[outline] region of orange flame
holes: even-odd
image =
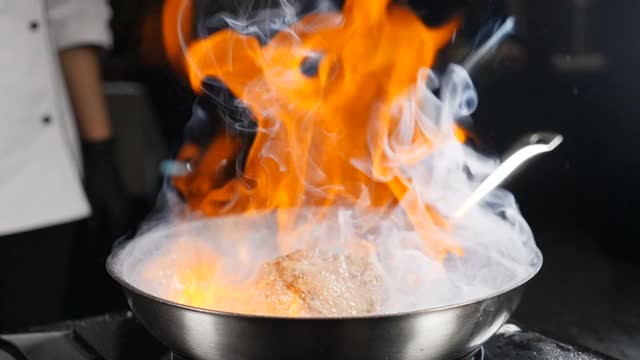
[[[405,177],[399,169],[400,165],[411,164],[429,154],[433,145],[429,134],[416,129],[407,148],[395,149],[396,157],[390,158],[385,149],[400,120],[391,111],[392,104],[415,84],[418,70],[432,66],[437,53],[451,38],[458,25],[457,18],[436,29],[427,28],[414,13],[404,6],[392,4],[387,0],[347,0],[342,12],[325,12],[308,15],[288,29],[279,32],[263,47],[256,38],[227,29],[191,43],[187,56],[188,74],[193,88],[201,94],[203,78],[218,78],[249,108],[259,128],[245,164],[243,177],[221,183],[223,164],[233,160],[240,145],[231,138],[217,138],[206,150],[187,144],[178,158],[191,161],[196,170],[187,176],[174,179],[174,183],[191,207],[210,216],[263,210],[337,206],[361,206],[363,198],[369,199],[366,206],[385,210],[400,203],[425,242],[425,250],[435,258],[442,259],[449,253],[463,255],[459,245],[435,235],[438,229],[446,228],[446,221],[433,209],[422,203],[412,188],[411,180]],[[282,227],[292,227],[293,218],[282,215],[278,218]],[[452,129],[458,139],[465,139],[461,129]]]

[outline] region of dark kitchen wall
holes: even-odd
[[[162,38],[162,12],[163,0],[110,0],[114,15],[112,21],[112,27],[114,35],[114,47],[105,60],[105,75],[107,81],[125,81],[142,84],[149,95],[149,100],[154,111],[156,122],[167,144],[170,153],[174,151],[182,135],[182,130],[190,115],[194,96],[188,85],[169,65],[165,56]]]

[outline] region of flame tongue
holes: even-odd
[[[258,126],[258,131],[246,161],[242,179],[237,178],[220,185],[218,180],[221,164],[234,158],[237,143],[228,139],[216,139],[201,153],[190,146],[184,148],[179,158],[195,162],[196,171],[188,176],[174,179],[176,186],[185,196],[190,206],[211,216],[227,213],[241,213],[262,210],[337,206],[375,208],[389,208],[400,203],[425,242],[425,250],[433,257],[441,259],[449,253],[463,254],[459,246],[436,234],[447,224],[437,213],[422,201],[410,178],[401,170],[429,154],[435,134],[424,133],[415,117],[399,116],[392,111],[399,97],[410,93],[420,69],[431,67],[438,50],[451,38],[458,21],[453,21],[438,29],[429,29],[407,8],[380,0],[352,0],[346,2],[342,13],[327,12],[308,15],[289,28],[278,33],[264,47],[254,38],[227,29],[192,43],[189,49],[189,74],[193,88],[200,92],[202,80],[207,77],[218,78],[249,108]],[[290,228],[294,222],[293,217],[281,215],[278,220],[282,229]]]

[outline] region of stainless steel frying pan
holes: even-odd
[[[467,302],[420,311],[372,316],[331,318],[294,318],[258,316],[220,312],[187,306],[154,296],[132,285],[118,273],[116,259],[123,246],[113,252],[107,261],[107,268],[112,277],[122,285],[133,313],[151,333],[177,354],[190,359],[203,360],[316,359],[419,360],[440,360],[469,359],[508,319],[519,303],[524,290],[524,284],[536,274],[541,266],[534,268],[517,284],[509,289]],[[492,175],[487,178],[461,207],[454,217],[461,217],[471,207],[529,158],[554,149],[562,140],[561,136],[551,133],[537,133],[523,138],[516,149]]]

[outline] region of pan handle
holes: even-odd
[[[463,203],[454,214],[454,219],[458,219],[464,216],[467,211],[478,203],[483,198],[501,184],[510,175],[524,163],[535,156],[554,150],[563,140],[562,135],[551,132],[539,132],[525,136],[516,143],[506,159],[481,183]]]

